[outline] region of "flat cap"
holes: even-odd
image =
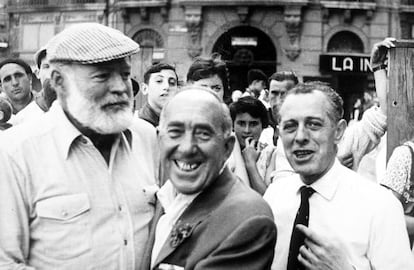
[[[126,57],[136,53],[139,51],[139,45],[121,32],[117,30],[98,23],[84,23],[75,25],[64,30],[52,38],[47,45],[47,54],[50,62],[63,61],[74,62],[82,64],[91,64],[105,62]]]

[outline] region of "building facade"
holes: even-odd
[[[389,36],[407,39],[413,38],[414,12],[414,0],[362,0],[356,1],[308,0],[135,0],[9,0],[5,5],[5,14],[7,14],[8,48],[0,48],[1,56],[8,55],[18,56],[33,63],[32,57],[35,51],[46,43],[53,35],[72,24],[90,21],[99,22],[121,30],[140,44],[142,50],[133,58],[133,77],[140,82],[147,67],[155,62],[164,61],[176,66],[180,80],[185,81],[186,73],[194,58],[219,53],[228,66],[231,90],[243,90],[247,87],[246,74],[250,68],[261,68],[269,77],[274,71],[293,70],[304,81],[316,79],[329,82],[344,98],[346,115],[349,119],[355,99],[361,98],[364,92],[373,88],[373,80],[368,63],[370,50],[373,44]]]

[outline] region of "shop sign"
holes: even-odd
[[[320,54],[320,70],[323,72],[340,72],[357,73],[361,73],[372,72],[369,62],[370,62],[370,55],[346,55]]]
[[[234,46],[257,46],[258,44],[257,37],[231,37],[231,45]]]

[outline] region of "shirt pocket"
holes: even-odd
[[[49,198],[39,201],[36,206],[38,218],[38,235],[35,234],[31,236],[38,239],[39,246],[45,251],[45,255],[58,259],[69,259],[84,255],[91,249],[91,235],[89,218],[90,206],[89,198],[87,194],[82,193],[80,194],[62,195]]]

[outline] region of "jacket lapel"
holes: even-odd
[[[236,181],[237,181],[227,167],[226,167],[223,172],[210,186],[197,196],[180,217],[174,226],[172,232],[164,244],[155,262],[155,266],[162,262],[167,257],[176,249],[177,249],[184,240],[189,237],[198,225],[208,218],[212,211],[218,207],[224,199]],[[175,236],[173,235],[175,230]]]
[[[157,198],[155,207],[154,216],[150,224],[149,228],[149,236],[144,252],[144,254],[140,269],[150,269],[151,265],[151,255],[155,239],[156,226],[160,218],[164,213],[164,210],[161,204]]]

